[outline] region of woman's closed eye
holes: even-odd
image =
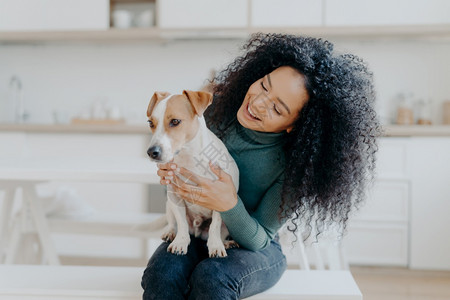
[[[268,92],[268,90],[265,86],[262,80],[261,82],[261,86],[265,92]]]
[[[275,103],[273,105],[273,110],[279,115],[281,115],[281,113],[278,109]]]

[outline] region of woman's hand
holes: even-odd
[[[166,184],[170,180],[172,188],[177,195],[187,201],[194,204],[200,205],[209,209],[219,211],[225,211],[234,207],[237,202],[237,193],[231,176],[225,172],[218,166],[213,165],[210,161],[209,166],[211,171],[219,178],[214,180],[197,175],[184,168],[177,169],[176,165],[172,163],[164,165],[158,172],[159,176],[164,175],[165,179],[161,180],[161,184]],[[194,184],[187,183],[177,175],[179,173]],[[175,165],[175,167],[171,169],[170,165]]]
[[[157,164],[158,169],[157,174],[160,178],[160,184],[162,185],[166,185],[170,184],[172,179],[177,168],[176,163],[175,165],[172,161],[167,163],[161,164]]]

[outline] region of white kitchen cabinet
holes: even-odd
[[[405,179],[409,178],[410,168],[408,164],[408,152],[409,142],[410,138],[400,138],[381,138],[379,141],[379,150],[376,155],[377,160],[376,163],[376,175],[378,179]]]
[[[2,0],[0,3],[0,31],[36,31],[59,30],[104,30],[109,28],[109,0]]]
[[[26,150],[26,134],[19,132],[0,132],[0,156],[14,157],[18,157],[23,156]]]
[[[382,0],[325,0],[325,26],[356,26],[401,25],[450,24],[450,1],[444,0]]]
[[[366,220],[376,222],[381,222],[385,223],[390,222],[401,223],[407,226],[409,218],[410,186],[409,180],[377,179],[373,186],[368,193],[368,198],[365,204],[354,218],[357,220]]]
[[[450,138],[446,137],[440,138],[436,137],[432,138],[424,138],[412,138],[410,162],[412,169],[411,230],[410,255],[410,267],[417,269],[433,269],[450,270]]]
[[[410,187],[408,180],[384,180],[378,179],[375,183],[373,187],[368,193],[368,198],[365,204],[357,214],[353,218],[349,225],[349,232],[345,239],[345,249],[350,263],[355,264],[384,265],[407,266],[408,262],[409,205],[410,197],[409,191]]]
[[[344,246],[349,263],[365,265],[386,265],[407,267],[408,263],[409,231],[410,183],[409,176],[408,155],[407,150],[410,142],[408,138],[381,138],[379,142],[379,149],[377,156],[376,180],[367,192],[367,199],[362,207],[352,218],[348,228],[348,233],[344,240]]]
[[[27,133],[26,136],[24,154],[28,157],[42,158],[87,157],[108,157],[112,159],[119,159],[122,157],[145,157],[147,148],[148,136],[141,134],[79,134],[73,133],[69,134],[61,133]],[[80,194],[92,204],[95,208],[110,212],[118,211],[131,212],[142,212],[146,210],[148,206],[148,187],[137,184],[125,183],[121,184],[115,183],[78,183],[67,183],[71,186],[76,187]]]
[[[322,0],[280,0],[276,1],[268,0],[251,0],[251,10],[250,25],[254,27],[284,27],[307,26],[322,26]]]
[[[398,224],[391,222],[354,221],[350,223],[351,228],[345,239],[344,246],[344,250],[350,264],[357,265],[362,265],[401,266],[406,267],[408,262],[408,227],[404,224]]]
[[[378,156],[377,178],[366,203],[352,219],[349,225],[348,234],[344,239],[344,245],[350,264],[375,265],[391,265],[409,267],[413,269],[431,269],[450,270],[450,137],[425,137],[391,138],[387,137],[380,140],[380,148]]]
[[[248,1],[236,0],[229,0],[225,1],[221,0],[163,0],[157,2],[157,20],[159,28],[175,28],[179,29],[188,28],[242,28],[248,26]]]

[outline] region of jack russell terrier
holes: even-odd
[[[217,176],[209,170],[209,161],[220,166],[220,168],[231,176],[237,192],[239,183],[239,173],[238,168],[223,142],[207,128],[203,113],[212,101],[212,93],[189,91],[185,91],[180,95],[174,95],[164,92],[155,92],[150,101],[147,111],[148,121],[152,132],[152,136],[147,153],[152,160],[159,163],[165,163],[173,161],[178,167],[183,167],[196,174],[215,180]],[[167,222],[162,238],[167,241],[171,241],[167,251],[176,254],[186,254],[190,240],[190,233],[207,241],[208,252],[210,257],[226,257],[226,249],[237,246],[236,242],[227,240],[229,233],[221,218],[220,213],[181,199],[174,191],[172,187],[168,184],[165,222]],[[191,196],[193,201],[198,191],[193,188]],[[193,183],[179,174],[176,174],[186,182]]]

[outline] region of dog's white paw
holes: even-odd
[[[171,242],[175,239],[176,235],[174,230],[170,230],[168,231],[164,233],[163,233],[161,237],[163,241],[167,242]]]
[[[190,242],[190,238],[188,237],[182,237],[178,235],[177,235],[173,241],[169,246],[167,249],[168,252],[179,255],[183,255],[187,254],[188,248],[188,246]]]
[[[224,244],[223,244],[221,240],[213,241],[212,242],[210,238],[207,243],[209,255],[209,257],[226,257],[227,255]]]

